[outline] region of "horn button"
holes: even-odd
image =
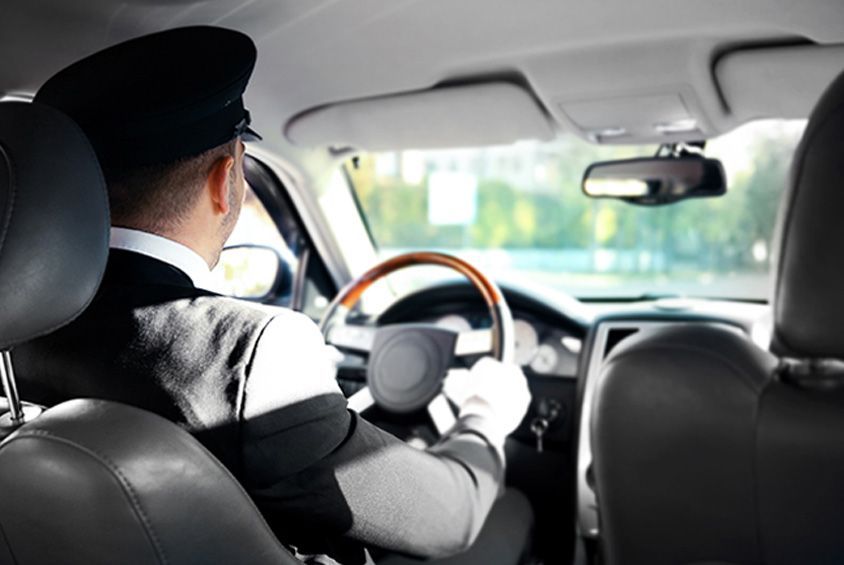
[[[407,413],[425,408],[441,390],[443,378],[452,364],[457,332],[431,325],[403,324],[382,327],[376,333],[367,368],[367,381],[376,403],[386,410],[397,413]]]

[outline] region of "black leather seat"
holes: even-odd
[[[773,303],[775,330],[771,353],[761,350],[739,334],[713,326],[697,326],[628,338],[613,351],[605,367],[596,396],[591,430],[604,562],[658,565],[689,563],[794,564],[844,563],[844,226],[844,74],[826,91],[811,118],[795,157],[780,219],[775,295]]]
[[[244,491],[225,469],[187,433],[156,415],[119,404],[96,400],[74,400],[55,407],[21,425],[5,415],[0,422],[7,432],[17,427],[0,445],[0,562],[20,565],[121,563],[126,564],[283,564],[298,563],[278,542]],[[0,103],[0,351],[4,351],[4,375],[11,378],[8,352],[14,345],[54,330],[77,316],[93,297],[105,267],[109,224],[104,184],[94,154],[78,127],[55,110],[34,104]]]

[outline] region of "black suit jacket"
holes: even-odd
[[[94,397],[123,402],[158,413],[188,429],[240,479],[281,540],[308,553],[331,553],[350,563],[347,538],[388,549],[428,556],[444,555],[463,549],[477,534],[497,494],[504,473],[498,452],[465,425],[426,452],[411,448],[346,409],[345,399],[338,393],[311,397],[244,421],[244,393],[256,344],[272,314],[194,287],[188,276],[170,265],[136,253],[112,250],[104,280],[94,301],[78,320],[50,335],[15,349],[14,356],[23,397],[49,406],[75,397]],[[281,366],[278,378],[308,378],[304,375],[285,375]]]

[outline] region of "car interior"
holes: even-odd
[[[453,404],[444,392],[443,375],[490,355],[521,366],[533,398],[521,426],[506,440],[507,486],[521,495],[500,528],[523,528],[526,547],[495,547],[489,552],[431,562],[565,564],[844,563],[841,521],[844,412],[844,271],[839,267],[844,245],[838,204],[844,205],[844,2],[765,0],[516,3],[347,0],[91,0],[6,0],[0,14],[0,378],[3,388],[0,442],[0,563],[297,563],[275,537],[239,483],[187,432],[148,411],[102,400],[78,399],[55,406],[34,405],[17,393],[14,346],[67,324],[87,306],[97,289],[108,254],[108,208],[99,165],[78,126],[31,98],[54,72],[104,47],[154,31],[199,24],[242,30],[258,45],[258,63],[244,98],[263,140],[247,143],[244,167],[249,190],[240,219],[213,274],[221,294],[306,313],[342,355],[336,378],[352,409],[412,445],[426,449],[454,424]],[[432,340],[453,352],[431,377],[400,354]],[[416,563],[415,559],[375,552],[376,563]],[[412,395],[390,386],[397,379],[412,379]],[[391,326],[408,345],[389,346]]]

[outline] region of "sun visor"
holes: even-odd
[[[554,132],[544,112],[527,90],[515,84],[502,82],[438,88],[431,90],[337,103],[321,107],[294,117],[287,125],[285,134],[293,144],[303,147],[328,147],[336,149],[354,148],[368,151],[460,147],[506,144],[525,139],[549,140],[554,137]]]
[[[742,122],[762,118],[806,118],[825,89],[844,67],[844,45],[821,46],[804,45],[799,46],[760,48],[734,51],[721,57],[715,66],[715,75],[727,108],[736,119]]]

